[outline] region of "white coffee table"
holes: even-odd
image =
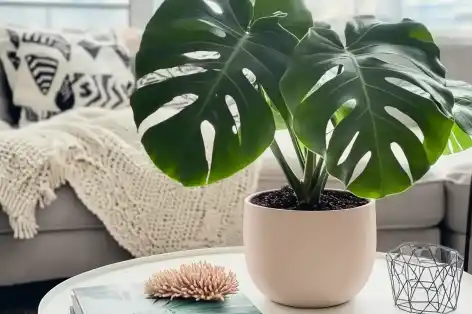
[[[289,314],[302,313],[347,314],[393,314],[406,313],[394,307],[392,297],[385,259],[383,255],[379,254],[371,277],[367,285],[354,300],[342,306],[321,310],[302,310],[282,306],[269,301],[261,294],[253,284],[246,270],[243,248],[216,248],[172,253],[126,261],[99,268],[82,274],[65,281],[54,288],[43,298],[39,306],[38,314],[68,314],[71,301],[70,294],[72,289],[76,287],[145,281],[151,274],[159,270],[172,267],[177,267],[183,263],[204,260],[226,267],[236,272],[242,292],[247,295],[263,314]],[[464,273],[461,288],[461,293],[458,308],[455,314],[472,314],[472,276]]]

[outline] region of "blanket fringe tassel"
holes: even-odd
[[[28,214],[31,212],[35,212],[37,206],[44,208],[50,205],[57,197],[55,190],[57,188],[65,183],[65,178],[66,174],[64,170],[65,168],[59,160],[51,160],[44,166],[44,173],[48,174],[42,183],[38,191],[37,199],[30,206],[10,215],[9,221],[14,234],[14,238],[20,240],[33,238],[37,235],[39,227],[37,223],[34,215]],[[66,161],[72,157],[70,156],[66,156]],[[11,195],[11,196],[10,200],[17,199]]]

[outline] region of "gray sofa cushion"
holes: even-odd
[[[438,226],[444,218],[445,212],[445,195],[443,182],[437,181],[420,182],[408,190],[398,195],[393,195],[377,201],[376,207],[377,209],[377,218],[378,228],[382,230],[421,228],[426,228]]]
[[[447,207],[447,213],[445,219],[445,225],[448,229],[461,234],[466,234],[466,221],[469,199],[470,184],[472,173],[472,149],[468,150],[448,157],[441,165],[445,184]]]
[[[13,232],[9,225],[7,215],[0,210],[0,248],[7,254],[0,258],[0,269],[7,270],[0,273],[0,286],[60,278],[71,277],[88,270],[108,264],[132,258],[130,254],[118,245],[102,224],[79,200],[72,189],[68,185],[56,190],[57,198],[49,207],[37,210],[37,217],[40,228],[35,238],[27,240],[18,240],[13,238]]]
[[[103,225],[80,201],[70,186],[64,186],[56,191],[57,198],[49,207],[42,209],[38,209],[37,213],[37,217],[40,233],[47,232],[72,231],[81,230],[104,229]],[[9,224],[7,215],[0,210],[0,235],[7,235],[12,236],[12,231]]]
[[[0,235],[0,247],[4,253],[0,259],[0,286],[33,282],[52,279],[72,277],[81,273],[98,267],[132,258],[130,254],[120,247],[104,228],[94,230],[73,230],[58,232],[42,232],[33,239],[20,241],[13,238],[11,234]]]
[[[441,233],[439,228],[428,228],[426,229],[418,229],[396,230],[378,230],[377,237],[377,251],[382,252],[386,252],[391,250],[395,248],[403,243],[409,242],[432,243],[436,244],[440,243]]]
[[[472,168],[470,174],[463,174],[464,178],[461,180],[450,181],[446,182],[447,204],[447,213],[445,222],[448,229],[461,234],[466,234],[466,229],[467,213],[469,200],[470,182],[470,177],[472,173]],[[456,178],[457,180],[457,173]]]

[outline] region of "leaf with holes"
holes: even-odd
[[[450,154],[459,152],[472,147],[472,92],[472,86],[469,84],[464,82],[452,80],[447,80],[446,85],[451,91],[453,93],[455,100],[454,106],[451,111],[451,115],[454,117],[455,123],[452,129],[446,149],[444,154]]]
[[[444,85],[445,71],[439,60],[439,50],[425,26],[408,20],[397,23],[381,23],[370,18],[359,18],[347,24],[345,31],[346,45],[342,42],[336,33],[330,29],[314,27],[296,48],[293,60],[281,82],[282,92],[289,108],[294,112],[294,130],[304,144],[311,150],[325,157],[329,173],[343,181],[351,191],[360,196],[378,198],[405,190],[415,181],[421,178],[438,159],[444,151],[453,122],[447,117],[454,103],[453,95]],[[351,105],[348,112],[343,112],[343,118],[335,128],[328,143],[325,135],[328,124],[337,117],[337,113],[348,101]],[[419,126],[424,139],[419,138],[399,118],[397,113],[407,116]],[[317,83],[327,72],[342,65],[342,71],[321,85]],[[415,86],[431,96],[426,98],[406,88],[404,84]],[[367,159],[362,170],[361,160]],[[407,163],[399,163],[405,158]]]
[[[454,97],[454,105],[451,109],[450,115],[454,118],[455,122],[452,128],[445,151],[442,153],[446,155],[457,153],[469,148],[472,147],[472,137],[464,130],[468,130],[472,135],[472,86],[465,82],[452,80],[446,80],[446,86],[452,93]],[[397,84],[425,98],[432,99],[430,95],[422,89],[402,81],[402,83]]]
[[[461,129],[457,124],[454,124],[452,128],[446,148],[443,154],[447,155],[457,153],[469,148],[472,147],[472,137],[463,131]]]
[[[472,85],[461,81],[447,80],[445,85],[450,89],[453,94],[455,99],[455,103],[451,111],[451,113],[456,123],[463,131],[472,136]]]
[[[156,124],[144,131],[142,142],[151,159],[163,172],[187,186],[205,185],[230,176],[250,164],[266,150],[273,140],[275,130],[274,115],[259,87],[263,88],[281,115],[287,120],[288,112],[279,89],[279,82],[286,68],[289,57],[298,42],[297,38],[280,25],[279,20],[285,16],[279,13],[254,20],[254,6],[250,0],[167,0],[162,4],[146,27],[136,61],[136,71],[141,83],[131,100],[135,121],[138,127],[147,119],[152,120],[152,115],[159,109],[184,96],[192,100],[171,118]],[[214,131],[214,139],[203,138],[201,128],[203,123],[210,123]],[[145,79],[162,71],[168,71],[177,73],[162,79]],[[205,141],[212,149],[208,155],[205,149]]]

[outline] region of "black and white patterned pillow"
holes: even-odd
[[[134,77],[130,69],[130,57],[125,47],[114,38],[97,40],[91,36],[74,34],[70,35],[58,33],[17,29],[5,29],[2,36],[7,39],[0,48],[0,59],[3,63],[12,92],[14,105],[22,107],[20,126],[31,122],[46,119],[61,112],[79,107],[93,106],[113,109],[128,106],[128,99],[134,88]]]

